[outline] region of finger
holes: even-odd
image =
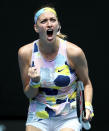
[[[90,118],[83,118],[83,121],[86,122],[90,121]]]
[[[36,67],[32,67],[32,70],[35,71],[37,70]]]
[[[86,117],[83,118],[83,120],[84,122],[91,121],[91,119],[90,114],[87,114]]]
[[[28,72],[34,73],[37,69],[35,68],[37,67],[29,67]]]
[[[36,68],[32,67],[31,66],[28,70],[28,76],[34,76],[37,72]]]
[[[34,61],[32,61],[32,67],[36,66],[34,65]]]
[[[31,69],[31,67],[29,67],[28,71],[28,75],[30,75]]]

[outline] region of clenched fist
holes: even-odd
[[[28,71],[28,75],[31,79],[33,82],[39,82],[40,80],[40,74],[37,68],[35,67],[29,67]]]

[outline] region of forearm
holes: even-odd
[[[85,119],[88,120],[94,116],[92,103],[93,95],[93,90],[91,82],[89,80],[89,83],[88,83],[84,86],[85,90],[84,88],[85,101],[86,115]]]
[[[25,94],[28,98],[32,98],[38,95],[39,89],[40,88],[35,88],[31,87],[29,84],[24,88],[24,92]]]
[[[84,92],[85,98],[85,102],[89,102],[92,103],[93,95],[93,90],[91,82],[90,81],[85,85],[84,86]]]

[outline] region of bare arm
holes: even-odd
[[[33,88],[29,86],[30,77],[28,76],[28,72],[30,65],[32,50],[30,45],[26,46],[28,45],[25,46],[20,48],[18,52],[18,59],[20,71],[22,82],[25,95],[29,98],[31,98],[35,97],[38,93],[38,89]]]
[[[83,82],[84,86],[85,101],[92,103],[93,91],[92,85],[88,74],[88,68],[86,59],[84,54],[82,50],[78,51],[77,57],[76,55],[73,59],[74,61],[74,67],[76,71],[77,75],[82,82]]]
[[[89,76],[88,71],[88,67],[86,58],[84,53],[81,48],[78,47],[72,44],[73,45],[69,44],[68,47],[67,52],[68,50],[68,56],[70,61],[70,65],[71,65],[73,69],[75,69],[77,75],[79,79],[80,80],[82,81],[84,85],[84,89],[85,101],[90,102],[88,103],[92,103],[93,94],[93,90],[91,82]],[[86,111],[86,119],[89,119],[90,115],[90,113],[87,109]]]

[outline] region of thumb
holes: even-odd
[[[34,61],[32,61],[32,67],[36,66],[34,65]]]
[[[86,115],[84,119],[84,121],[89,121],[90,119],[90,110],[88,109],[86,109]]]

